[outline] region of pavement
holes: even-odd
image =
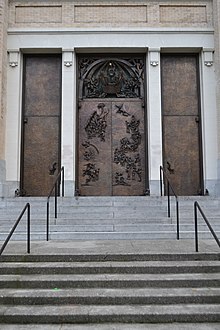
[[[174,323],[152,324],[114,324],[98,324],[82,325],[66,324],[58,325],[60,324],[55,325],[43,324],[39,325],[35,324],[27,325],[19,325],[15,324],[7,325],[1,324],[1,330],[59,330],[117,330],[141,330],[145,329],[150,330],[220,330],[220,323],[204,323],[200,324],[200,323],[195,324],[189,323]]]
[[[55,240],[47,241],[31,241],[31,255],[46,255],[78,254],[80,255],[85,254],[158,254],[195,253],[195,244],[194,240],[183,240],[178,240],[103,240],[99,240],[85,241],[81,240],[77,241],[53,241]],[[4,255],[19,254],[27,254],[26,249],[26,242],[22,241],[10,241],[3,252]],[[199,241],[199,253],[220,253],[220,249],[214,239],[212,240],[203,240]],[[0,247],[3,243],[0,240]]]

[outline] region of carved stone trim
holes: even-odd
[[[19,51],[15,50],[16,51],[11,51],[7,52],[9,53],[9,66],[13,68],[16,68],[18,66],[19,56]]]
[[[150,49],[149,51],[150,65],[154,67],[157,67],[159,64],[160,50],[158,49]]]
[[[64,50],[63,48],[63,62],[64,66],[69,67],[71,67],[73,64],[73,50]]]
[[[208,67],[211,67],[212,66],[214,61],[213,60],[213,50],[204,50],[204,65]]]

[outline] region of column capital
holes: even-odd
[[[19,56],[19,49],[9,49],[8,52],[9,56],[8,60],[9,62],[9,66],[13,68],[14,68],[18,66]]]
[[[75,48],[64,48],[62,49],[63,57],[63,62],[64,66],[69,67],[71,67],[73,64],[73,55],[75,50],[73,49]]]
[[[212,66],[214,61],[213,59],[214,49],[210,48],[203,48],[203,52],[204,64],[205,66],[210,67]]]
[[[159,64],[160,52],[160,48],[149,48],[149,53],[150,65],[154,67],[157,67]]]

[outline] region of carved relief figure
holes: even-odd
[[[83,176],[87,176],[86,181],[84,185],[89,185],[89,184],[91,181],[94,182],[99,180],[99,173],[100,169],[96,169],[96,165],[91,163],[89,163],[83,166],[86,166],[86,168],[87,169],[83,170]]]
[[[135,154],[133,158],[131,154],[136,151],[141,143],[141,135],[139,129],[140,121],[136,119],[133,114],[130,122],[126,121],[126,133],[131,134],[131,138],[124,137],[120,141],[120,148],[116,148],[114,152],[114,160],[113,158],[114,163],[118,164],[125,168],[125,172],[127,173],[127,180],[134,180],[138,179],[140,183],[142,179],[141,176],[142,172],[141,165],[141,159],[139,153]],[[123,175],[116,172],[115,179],[117,185],[125,185],[125,180]]]
[[[87,138],[90,139],[96,137],[100,138],[101,141],[105,141],[105,130],[107,126],[106,118],[108,114],[108,110],[106,109],[105,108],[105,104],[103,103],[99,103],[97,107],[98,108],[91,116],[88,121],[88,122],[85,127],[85,130],[87,134]]]

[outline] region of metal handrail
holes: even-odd
[[[168,206],[168,217],[171,217],[170,198],[170,189],[171,189],[173,193],[176,200],[176,211],[177,229],[177,240],[179,240],[179,204],[178,197],[173,188],[162,166],[160,166],[160,188],[161,196],[163,196],[162,182],[165,182],[164,178],[166,179],[167,183],[167,188]],[[162,172],[163,174],[163,179],[162,176]]]
[[[0,250],[0,255],[2,254],[9,241],[18,225],[24,214],[27,209],[27,253],[30,254],[30,205],[28,202],[23,209],[15,223],[6,239],[2,246]]]
[[[62,166],[58,174],[57,175],[56,179],[51,189],[49,195],[48,193],[47,202],[47,213],[46,230],[46,240],[49,241],[49,210],[50,204],[49,206],[50,198],[52,195],[54,188],[55,190],[55,196],[54,194],[55,200],[55,204],[54,202],[55,208],[55,218],[57,218],[57,204],[58,188],[58,180],[60,181],[60,178],[62,182],[62,197],[64,197],[64,166]],[[61,176],[62,173],[62,178]],[[60,183],[59,181],[59,185]]]
[[[197,253],[198,251],[198,223],[197,208],[200,212],[200,213],[202,216],[210,231],[217,243],[220,248],[220,242],[216,234],[208,220],[201,208],[198,202],[196,200],[194,203],[194,212],[195,230],[195,248]]]

